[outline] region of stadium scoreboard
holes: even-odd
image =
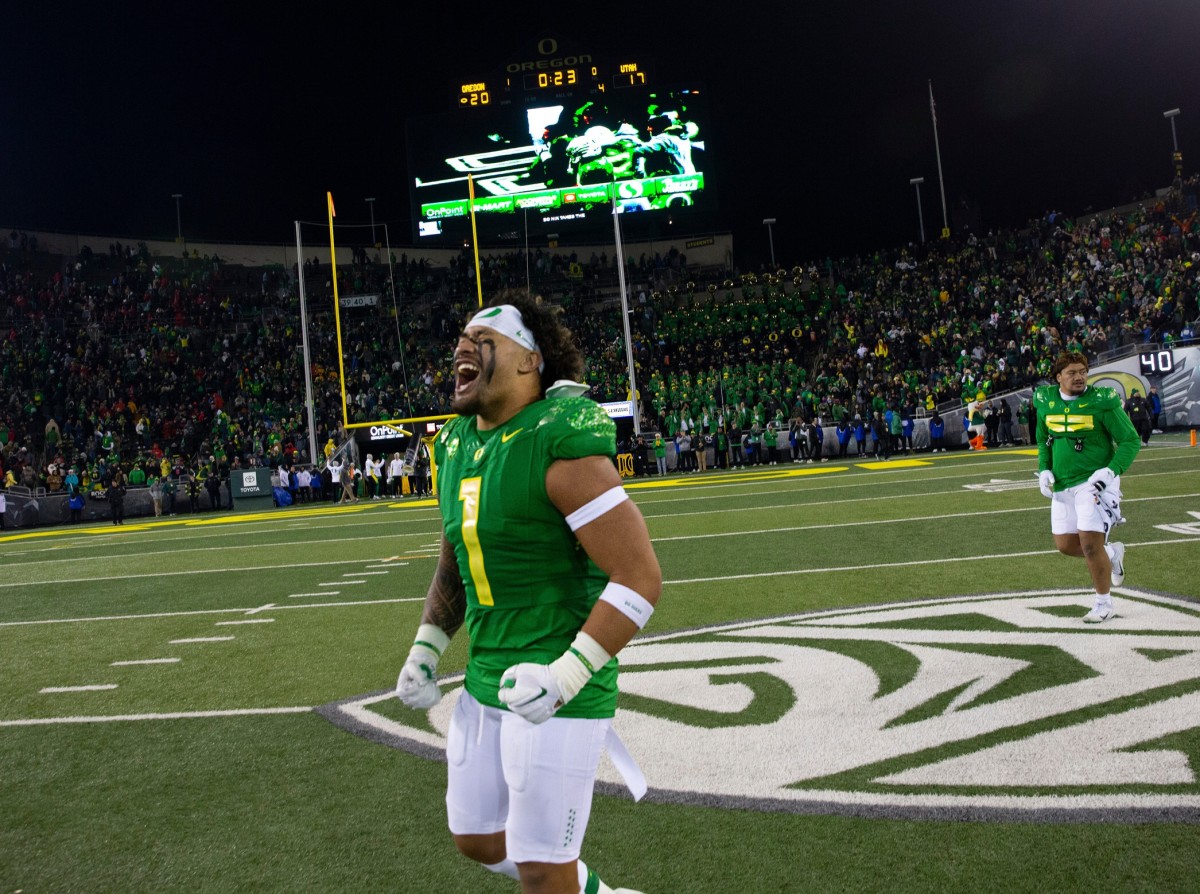
[[[696,84],[662,84],[650,59],[561,50],[558,40],[547,37],[492,72],[462,78],[451,86],[451,109],[408,121],[408,156],[414,227],[417,242],[467,242],[473,211],[481,238],[493,242],[518,238],[518,234],[611,229],[611,213],[647,212],[637,218],[674,224],[675,216],[713,210],[714,202],[706,178],[710,133],[707,96]]]
[[[452,99],[455,107],[470,109],[495,105],[538,104],[553,96],[573,97],[586,96],[603,97],[608,91],[650,86],[654,83],[646,62],[633,60],[611,61],[594,59],[592,55],[585,53],[509,63],[502,72],[487,77],[465,81],[455,86]]]

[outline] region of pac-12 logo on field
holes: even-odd
[[[652,800],[782,811],[939,818],[1093,821],[1200,819],[1200,604],[1131,590],[1118,592],[1118,618],[1098,629],[1080,623],[1088,600],[1077,592],[998,594],[797,615],[640,638],[621,651],[621,699],[615,727],[646,773]],[[434,757],[441,753],[457,687],[451,685],[440,705],[428,714],[386,709],[390,720],[371,708],[391,695],[380,692],[320,709],[325,717],[374,739]],[[603,789],[616,791],[620,778],[605,761],[600,776]]]

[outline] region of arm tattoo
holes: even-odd
[[[449,636],[453,636],[465,620],[466,600],[465,586],[461,577],[453,551],[447,541],[443,538],[437,567],[425,601],[422,622],[436,625]]]

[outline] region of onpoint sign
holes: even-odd
[[[370,440],[385,440],[403,437],[409,434],[409,433],[401,429],[385,424],[379,425],[371,426],[369,430]]]

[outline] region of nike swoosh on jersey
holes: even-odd
[[[514,437],[523,430],[523,428],[519,428],[511,432],[506,432],[501,434],[502,443],[506,443]]]

